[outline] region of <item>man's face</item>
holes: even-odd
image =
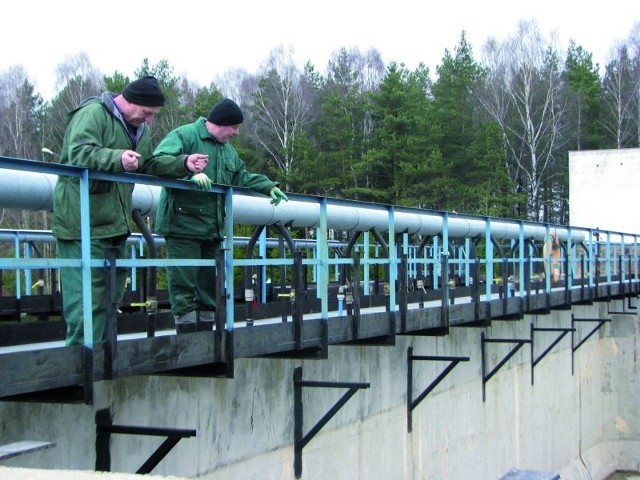
[[[226,143],[232,138],[238,135],[240,130],[240,125],[225,126],[215,125],[215,130],[214,135],[220,143]]]
[[[124,114],[126,122],[135,127],[139,126],[143,123],[151,123],[156,115],[160,112],[161,107],[157,106],[154,107],[150,106],[142,106],[130,103],[129,105],[130,107],[128,112]]]

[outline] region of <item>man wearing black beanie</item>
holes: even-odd
[[[210,122],[216,125],[225,126],[239,125],[243,123],[244,119],[243,114],[239,106],[232,100],[225,98],[216,103],[208,114],[207,119]]]
[[[193,177],[203,190],[210,190],[212,183],[247,187],[271,197],[271,203],[277,206],[281,200],[288,201],[287,197],[278,187],[278,183],[261,174],[249,173],[236,151],[228,142],[239,133],[240,126],[244,119],[242,111],[233,100],[225,98],[215,104],[206,118],[200,118],[193,123],[179,127],[168,134],[156,148],[154,155],[183,155],[196,151],[208,154],[209,161],[203,172]],[[156,232],[164,236],[167,244],[167,258],[182,259],[213,259],[224,238],[224,195],[181,189],[163,188],[160,196],[156,221]],[[187,333],[199,330],[211,330],[214,322],[215,298],[215,269],[211,267],[184,267],[168,267],[169,295],[178,333]]]
[[[128,84],[123,91],[122,96],[130,103],[142,106],[164,106],[165,102],[165,97],[156,78],[150,75],[147,75]]]
[[[120,95],[109,92],[88,99],[70,113],[60,155],[60,163],[111,173],[139,172],[171,178],[181,178],[188,174],[201,172],[207,161],[207,156],[196,153],[179,157],[151,157],[153,148],[148,126],[166,100],[158,82],[153,76],[145,76],[128,84]],[[132,230],[131,220],[133,184],[90,179],[89,190],[91,253],[93,258],[104,259],[105,248],[117,248],[117,258],[128,258],[125,242]],[[105,340],[107,284],[103,268],[91,268],[91,288],[93,333],[84,332],[83,291],[82,272],[80,268],[64,268],[61,277],[62,305],[64,317],[67,324],[66,344],[100,343]],[[81,245],[79,177],[59,175],[54,191],[53,234],[57,241],[57,256],[62,259],[81,258]],[[127,273],[126,269],[116,269],[117,300],[122,300]]]

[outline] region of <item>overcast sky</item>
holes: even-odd
[[[422,61],[430,68],[433,78],[447,48],[452,53],[464,29],[478,61],[482,46],[490,36],[502,41],[515,33],[520,20],[536,19],[545,38],[557,33],[560,48],[565,50],[571,39],[593,54],[595,63],[605,64],[614,42],[626,39],[633,26],[640,18],[635,0],[609,0],[596,6],[578,0],[542,0],[527,2],[516,0],[385,0],[242,0],[236,1],[150,0],[7,0],[0,8],[2,15],[0,30],[0,74],[16,63],[24,66],[36,89],[48,100],[54,92],[55,68],[68,55],[86,52],[94,66],[108,76],[116,70],[131,77],[146,57],[152,65],[165,58],[176,73],[207,87],[220,74],[239,67],[253,74],[276,46],[294,47],[296,60],[301,68],[309,59],[322,74],[331,55],[337,49],[357,47],[363,53],[372,46],[379,50],[385,63],[402,62],[412,70]]]

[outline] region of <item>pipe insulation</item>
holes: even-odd
[[[396,207],[390,215],[390,206],[327,198],[327,226],[332,229],[346,231],[367,231],[375,229],[381,232],[387,232],[392,218],[395,232],[430,236],[443,233],[445,225],[445,213]],[[234,220],[237,224],[260,225],[272,225],[277,222],[294,227],[314,228],[320,226],[321,210],[319,197],[302,197],[281,203],[277,207],[272,205],[269,197],[251,192],[234,192],[232,200]],[[21,170],[5,169],[0,170],[0,208],[52,211],[53,206],[53,196],[57,175]],[[486,235],[488,221],[491,234],[498,239],[519,239],[520,222],[515,220],[495,219],[457,214],[448,214],[448,237],[453,238],[476,238]],[[133,194],[133,205],[144,216],[155,216],[161,187],[136,183]],[[543,240],[547,234],[547,225],[524,222],[523,229],[525,239]],[[562,240],[566,240],[570,233],[574,242],[587,240],[587,231],[583,229],[571,229],[564,227],[552,227],[552,231]]]

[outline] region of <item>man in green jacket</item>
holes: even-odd
[[[200,118],[193,123],[179,127],[169,133],[156,148],[154,156],[178,156],[198,151],[208,155],[208,163],[202,173],[206,175],[206,184],[200,184],[207,191],[213,183],[246,187],[272,197],[272,203],[276,205],[282,200],[288,201],[287,197],[278,187],[278,183],[261,174],[249,173],[236,151],[228,142],[237,135],[243,120],[243,114],[239,106],[230,99],[223,99],[214,105],[206,118]],[[190,190],[162,188],[156,221],[156,232],[164,236],[167,244],[167,257],[173,259],[214,259],[216,249],[220,247],[224,234],[224,199],[222,195]],[[186,333],[213,328],[215,304],[215,267],[183,267],[168,267],[168,280],[169,294],[177,333]]]
[[[122,173],[126,172],[147,173],[170,178],[181,178],[190,173],[199,173],[207,163],[207,155],[195,154],[150,158],[153,150],[149,129],[149,124],[164,104],[165,98],[157,80],[152,76],[146,76],[128,84],[120,95],[105,91],[101,96],[88,99],[70,113],[60,156],[60,163],[78,166],[109,173]],[[89,187],[91,258],[105,259],[105,248],[117,248],[116,258],[127,258],[126,240],[132,230],[131,220],[133,184],[91,179]],[[81,247],[79,178],[60,175],[55,186],[54,197],[53,233],[57,241],[57,256],[64,259],[81,257]],[[82,272],[80,268],[62,268],[61,275],[62,309],[67,326],[66,345],[84,344]],[[107,310],[107,288],[104,268],[92,268],[91,275],[93,342],[104,342]],[[127,269],[116,268],[117,299],[121,300],[124,293]]]

